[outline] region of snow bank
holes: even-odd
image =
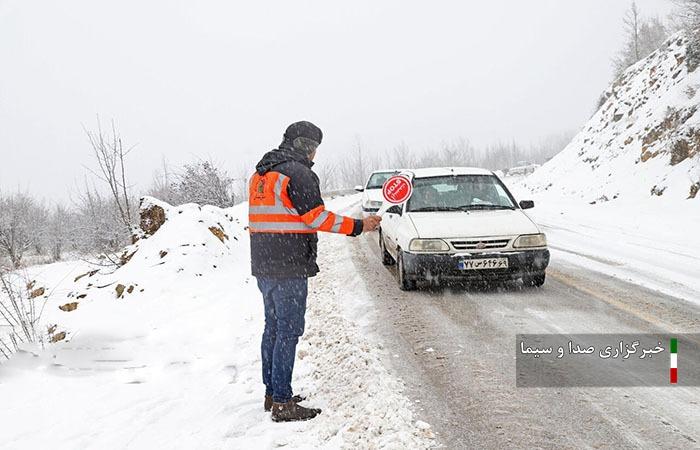
[[[526,180],[526,188],[532,193],[550,194],[551,198],[561,197],[598,203],[620,198],[634,201],[654,197],[658,199],[684,199],[697,196],[700,186],[700,91],[700,70],[689,71],[686,59],[686,39],[679,34],[667,40],[663,46],[648,57],[629,68],[605,93],[606,101],[565,149],[537,170]]]
[[[346,295],[342,286],[321,276],[313,281],[307,317],[307,332],[300,345],[294,381],[298,392],[309,395],[309,403],[325,408],[320,417],[305,423],[274,424],[262,409],[263,387],[260,378],[259,340],[263,325],[262,303],[253,278],[249,276],[249,247],[245,204],[225,210],[194,205],[171,206],[148,198],[147,205],[162,207],[166,220],[154,234],[145,236],[124,251],[125,264],[116,270],[91,271],[74,263],[37,268],[34,274],[43,281],[55,283],[43,317],[46,326],[56,325],[51,334],[65,332],[65,339],[42,350],[28,348],[0,367],[0,445],[15,449],[48,447],[55,449],[101,448],[379,448],[423,448],[432,445],[430,429],[414,422],[406,399],[400,393],[400,384],[382,368],[376,349],[367,342],[354,323],[343,315],[337,301]]]
[[[553,262],[564,261],[578,265],[676,297],[700,304],[700,277],[698,277],[700,234],[692,232],[700,221],[700,207],[693,207],[689,200],[675,199],[617,200],[592,204],[555,196],[542,192],[533,194],[523,187],[522,178],[505,177],[504,181],[519,199],[534,199],[536,208],[526,211],[546,234]]]

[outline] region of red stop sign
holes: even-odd
[[[383,185],[382,191],[384,199],[388,202],[394,204],[399,204],[408,200],[412,193],[412,185],[410,180],[406,176],[400,175],[395,175],[388,179]]]

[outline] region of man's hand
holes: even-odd
[[[381,216],[374,215],[363,219],[363,227],[362,232],[374,231],[378,228],[382,218]]]

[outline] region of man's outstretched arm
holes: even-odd
[[[356,236],[365,231],[371,231],[377,228],[380,218],[372,217],[365,219],[356,219],[326,210],[320,191],[318,180],[312,172],[308,170],[291,177],[287,190],[292,203],[304,222],[311,227],[319,231],[345,234],[351,236]]]

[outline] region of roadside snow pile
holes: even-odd
[[[146,197],[141,226],[145,231],[122,255],[123,264],[115,270],[81,270],[65,264],[36,269],[38,281],[67,278],[54,272],[64,270],[72,276],[52,288],[42,320],[57,342],[44,349],[28,348],[0,366],[0,445],[9,448],[206,448],[424,448],[432,444],[430,428],[413,422],[407,399],[400,394],[400,383],[382,367],[376,349],[366,341],[354,323],[341,315],[337,299],[324,287],[323,274],[313,281],[307,316],[307,332],[300,345],[294,384],[299,393],[308,395],[309,403],[325,409],[319,418],[305,423],[274,424],[262,407],[264,389],[260,380],[259,340],[263,325],[262,302],[254,280],[250,275],[246,204],[228,209],[192,205],[172,206]]]
[[[605,92],[605,102],[565,149],[537,170],[527,180],[525,186],[532,194],[547,193],[554,197],[575,198],[598,203],[620,198],[635,200],[657,196],[680,199],[700,197],[700,110],[700,70],[688,65],[686,57],[687,40],[678,33],[648,57],[629,68]]]
[[[319,265],[323,275],[310,281],[310,288],[308,332],[299,348],[299,355],[316,356],[318,369],[311,374],[319,388],[320,397],[328,399],[327,408],[345,412],[328,419],[335,421],[333,428],[344,430],[338,440],[345,443],[348,448],[371,448],[416,449],[436,446],[429,423],[414,420],[409,400],[400,393],[405,389],[403,383],[390,374],[381,361],[383,348],[368,331],[373,323],[370,319],[375,308],[363,280],[352,265],[350,252],[346,236],[325,233],[320,235]],[[359,212],[358,195],[336,202],[339,208],[343,204]],[[345,387],[333,393],[336,385]],[[335,370],[324,369],[332,366]],[[340,209],[343,214],[349,213]]]

